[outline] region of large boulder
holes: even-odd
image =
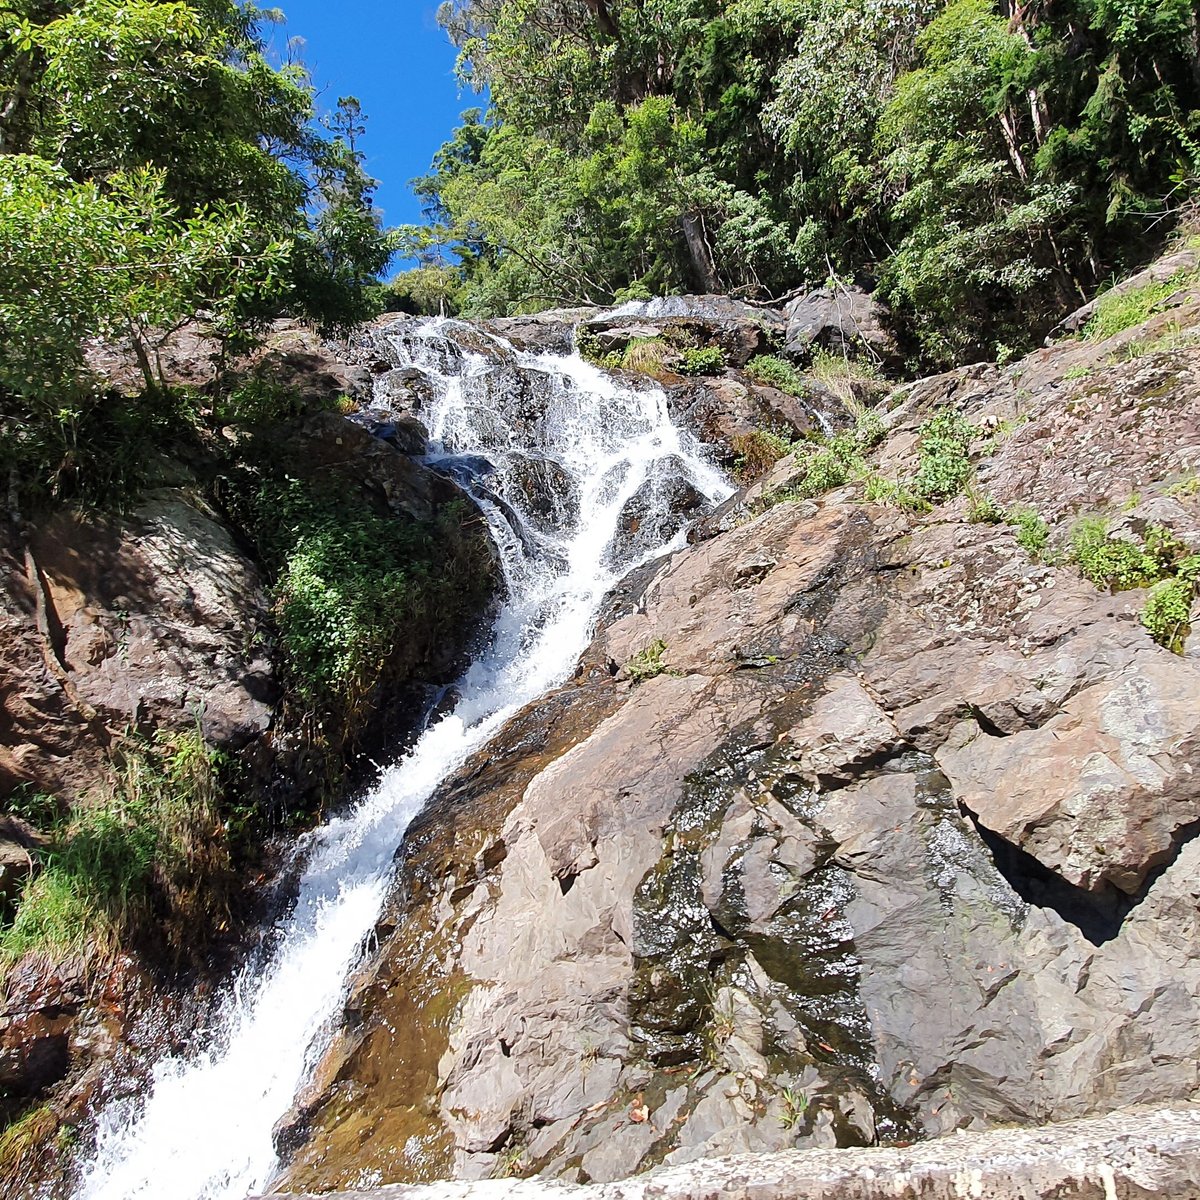
[[[659,337],[720,346],[729,366],[743,366],[754,355],[769,352],[784,335],[785,323],[779,313],[769,309],[754,307],[724,296],[669,296],[646,301],[632,301],[613,309],[603,310],[580,324],[580,331],[593,338],[607,351],[623,350],[632,340]]]
[[[810,292],[790,302],[784,311],[787,322],[786,345],[789,354],[806,358],[814,349],[821,348],[856,356],[868,356],[887,362],[896,362],[899,357],[896,342],[888,326],[886,310],[868,293],[859,287],[827,286]]]

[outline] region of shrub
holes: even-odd
[[[757,356],[748,363],[744,373],[755,382],[772,387],[799,398],[807,393],[801,374],[793,364],[774,356]]]
[[[765,431],[755,430],[749,433],[737,435],[730,440],[737,457],[734,467],[734,474],[741,484],[747,484],[765,475],[775,463],[793,451],[795,445],[784,437]]]
[[[688,348],[683,351],[679,370],[682,374],[698,376],[719,374],[724,368],[725,364],[724,352],[718,346],[698,348]]]
[[[1109,536],[1106,520],[1094,516],[1081,519],[1071,532],[1072,557],[1084,575],[1097,587],[1115,591],[1146,586],[1160,577],[1161,571],[1159,562],[1134,543]]]
[[[1191,627],[1191,611],[1196,591],[1196,574],[1200,569],[1200,555],[1186,561],[1196,564],[1194,569],[1160,581],[1152,587],[1140,618],[1142,624],[1157,643],[1177,653],[1182,652]]]
[[[464,528],[468,514],[461,502],[444,506],[434,521],[424,522],[377,513],[360,500],[290,478],[266,478],[244,501],[244,519],[274,580],[272,592],[287,685],[306,708],[331,718],[325,735],[332,745],[341,745],[371,707],[380,681],[394,680],[432,653],[467,617],[482,608],[492,584],[486,564],[474,560]]]
[[[1015,537],[1017,544],[1025,550],[1034,560],[1038,560],[1046,547],[1049,531],[1047,524],[1033,508],[1024,508],[1014,512],[1008,521],[1016,528]]]
[[[919,466],[913,482],[913,490],[919,495],[930,500],[945,500],[957,495],[965,485],[971,473],[970,458],[970,446],[976,430],[963,416],[953,409],[944,409],[925,422],[919,432]]]

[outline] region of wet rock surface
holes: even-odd
[[[1050,523],[1050,548],[1033,559],[1008,525],[971,524],[965,496],[920,515],[864,502],[861,484],[766,508],[759,488],[689,546],[635,573],[616,590],[573,682],[529,709],[434,797],[406,844],[377,950],[352,987],[349,1028],[289,1126],[287,1188],[528,1173],[568,1182],[606,1183],[652,1167],[745,1152],[860,1146],[1092,1114],[1141,1103],[1188,1100],[1200,1084],[1192,1033],[1200,1016],[1200,897],[1195,712],[1200,701],[1200,660],[1194,634],[1178,656],[1153,643],[1138,619],[1144,592],[1101,593],[1061,554],[1076,515],[1170,505],[1179,530],[1198,516],[1194,474],[1200,455],[1200,350],[1121,356],[1123,346],[1150,327],[1101,346],[1068,342],[1007,368],[973,367],[903,389],[884,409],[890,436],[875,454],[875,469],[911,477],[920,423],[947,404],[996,437],[975,455],[975,486],[1005,505],[1031,505]],[[421,1046],[419,1079],[404,1063]]]
[[[1200,1117],[1193,1107],[1132,1111],[1032,1130],[1006,1130],[960,1136],[901,1149],[841,1150],[800,1150],[708,1160],[653,1171],[631,1180],[587,1186],[511,1178],[485,1183],[440,1183],[434,1186],[391,1186],[323,1194],[333,1200],[470,1200],[485,1196],[497,1200],[537,1200],[542,1197],[570,1200],[693,1200],[716,1195],[744,1200],[776,1200],[802,1196],[809,1200],[904,1200],[917,1194],[925,1200],[1143,1200],[1155,1197],[1189,1200],[1200,1195]]]

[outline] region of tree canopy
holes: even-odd
[[[372,286],[394,252],[394,237],[379,226],[358,143],[363,124],[357,101],[346,97],[324,124],[316,120],[313,89],[299,64],[271,65],[264,32],[273,14],[233,0],[18,0],[0,7],[0,419],[9,466],[27,459],[38,444],[44,466],[72,440],[71,430],[97,401],[83,366],[87,339],[129,340],[151,390],[157,383],[155,352],[162,339],[185,321],[202,317],[211,333],[233,348],[244,347],[264,320],[286,309],[327,328],[347,327],[373,312]]]
[[[936,362],[983,355],[1036,336],[1063,304],[1082,299],[1113,273],[1143,260],[1163,240],[1200,177],[1200,45],[1196,9],[1188,0],[508,0],[445,0],[440,17],[459,47],[461,77],[489,93],[490,108],[469,115],[419,185],[436,232],[423,234],[427,266],[453,272],[456,301],[468,312],[487,313],[688,288],[773,295],[835,275],[863,282],[890,301],[918,359]]]

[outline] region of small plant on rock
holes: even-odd
[[[663,660],[663,656],[667,649],[666,643],[661,639],[657,639],[631,659],[625,666],[625,673],[635,685],[667,672],[667,667]]]
[[[720,347],[687,348],[682,353],[682,359],[678,369],[682,374],[694,376],[717,375],[725,368],[725,356]]]
[[[967,493],[968,502],[967,519],[970,523],[998,525],[1004,522],[1005,518],[1004,510],[990,495],[976,491],[973,487],[968,486]]]
[[[668,363],[676,353],[665,339],[663,338],[635,339],[629,343],[624,352],[621,363],[624,369],[657,378],[666,373]]]
[[[1163,580],[1152,587],[1141,616],[1141,623],[1157,643],[1176,653],[1182,653],[1191,630],[1192,610],[1200,577],[1200,555],[1191,555],[1183,560],[1174,576]]]
[[[780,1118],[781,1125],[786,1129],[792,1129],[801,1122],[808,1108],[808,1100],[804,1093],[789,1087],[782,1090],[781,1097],[783,1105],[783,1112]]]
[[[850,414],[857,417],[884,395],[889,387],[873,364],[822,349],[815,352],[810,367],[810,373],[817,382],[840,400]]]
[[[950,499],[962,490],[971,474],[970,449],[976,430],[961,414],[952,409],[944,409],[925,422],[919,431],[919,466],[913,482],[913,491],[926,499],[934,501]]]
[[[799,398],[805,396],[806,390],[802,376],[794,365],[776,356],[760,355],[752,359],[745,368],[745,373],[751,380],[762,385],[772,387]]]
[[[1109,536],[1106,519],[1093,516],[1082,518],[1076,525],[1071,534],[1072,556],[1082,574],[1098,588],[1116,591],[1146,586],[1158,579],[1162,572],[1158,560],[1132,542]]]
[[[904,511],[916,514],[929,511],[930,504],[902,483],[878,474],[872,474],[867,477],[865,485],[865,498],[868,502],[892,505]]]
[[[1047,524],[1033,508],[1024,508],[1016,511],[1009,517],[1009,521],[1016,529],[1015,537],[1018,545],[1026,551],[1033,560],[1039,560],[1047,544],[1049,531]]]

